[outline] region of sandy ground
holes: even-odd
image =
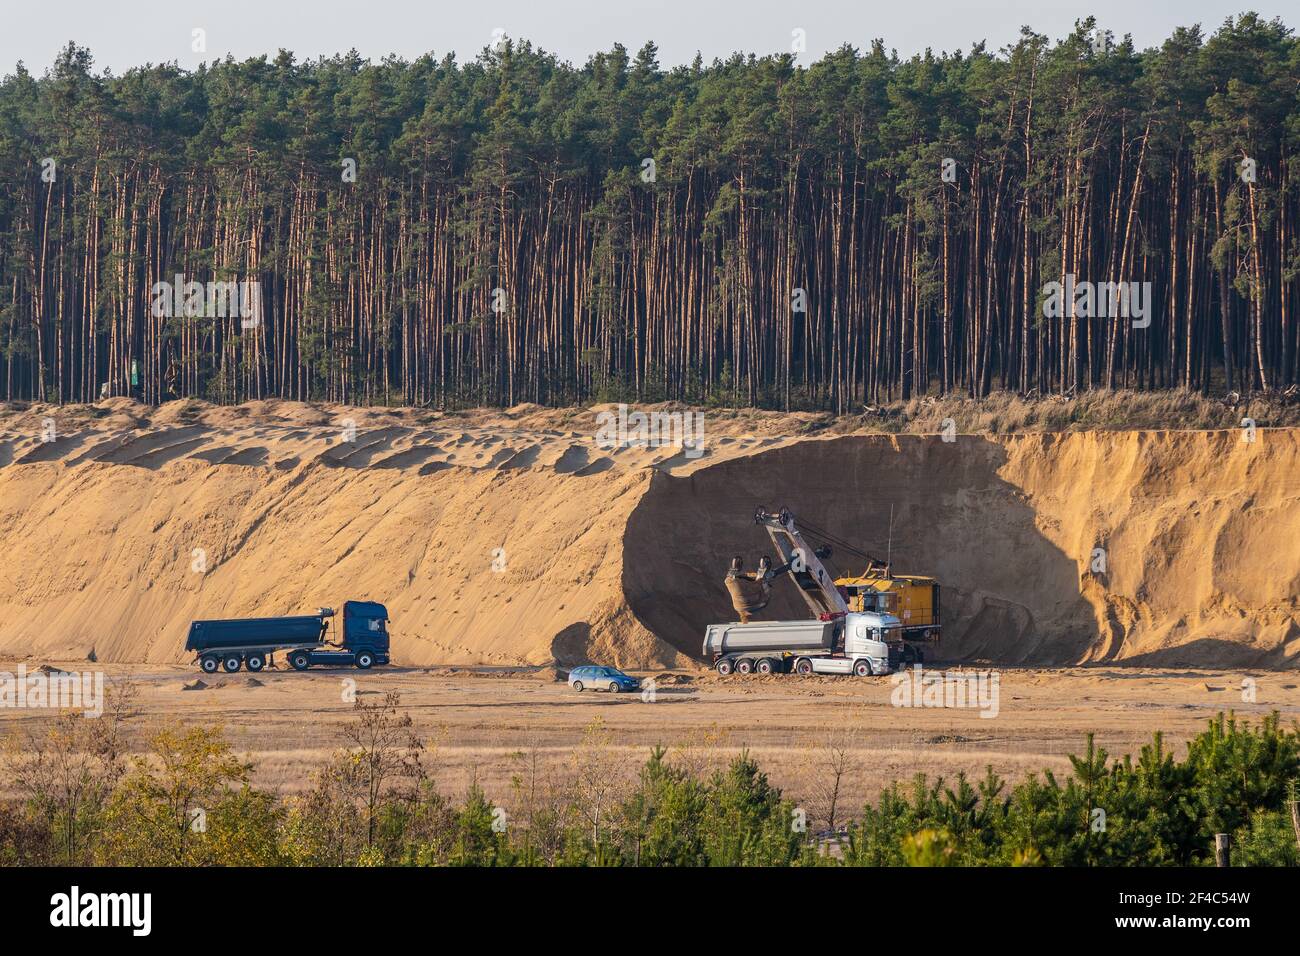
[[[234,746],[256,763],[256,783],[288,794],[309,786],[310,772],[342,744],[341,726],[354,717],[345,696],[349,678],[364,701],[395,690],[430,749],[429,764],[440,791],[458,797],[475,778],[502,805],[511,805],[511,777],[523,773],[535,755],[543,779],[561,787],[582,760],[600,760],[610,773],[631,782],[652,745],[664,745],[674,757],[698,768],[720,765],[746,746],[773,780],[798,801],[813,801],[829,777],[829,744],[847,740],[849,757],[842,798],[855,810],[892,780],[909,780],[917,771],[950,776],[963,769],[978,778],[988,765],[1014,780],[1046,767],[1067,772],[1067,754],[1082,751],[1088,731],[1114,756],[1136,752],[1160,729],[1177,752],[1220,710],[1254,718],[1277,709],[1287,723],[1300,718],[1300,678],[1286,672],[1149,669],[1100,665],[1061,669],[999,668],[998,714],[986,719],[978,709],[899,708],[891,704],[892,680],[827,677],[720,678],[710,673],[656,673],[655,698],[572,691],[549,670],[500,670],[485,668],[386,668],[364,673],[349,669],[204,676],[192,667],[169,665],[106,665],[109,687],[127,678],[137,687],[137,713],[128,721],[133,746],[164,721],[223,725]],[[48,711],[0,710],[0,734],[34,732],[50,719]],[[608,731],[608,750],[596,751],[583,744],[596,720]],[[1243,701],[1242,681],[1254,680],[1255,702]],[[182,689],[201,677],[206,689]]]

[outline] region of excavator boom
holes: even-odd
[[[847,604],[835,585],[834,580],[821,562],[815,549],[809,546],[796,526],[793,515],[786,508],[774,513],[760,506],[755,513],[755,523],[765,528],[784,563],[782,567],[775,570],[772,574],[789,573],[799,588],[800,593],[815,616],[842,616],[848,612]]]

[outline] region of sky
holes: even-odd
[[[865,50],[876,37],[905,57],[926,50],[965,50],[981,39],[993,50],[1015,41],[1023,24],[1054,39],[1069,33],[1076,20],[1090,14],[1119,38],[1130,33],[1140,48],[1156,46],[1177,27],[1200,23],[1208,34],[1228,17],[1247,9],[1297,25],[1296,4],[1261,0],[1089,0],[1088,4],[1041,0],[1005,0],[999,3],[952,0],[783,0],[503,0],[297,0],[0,0],[0,75],[11,73],[21,60],[32,73],[42,74],[69,39],[92,50],[97,70],[108,68],[117,73],[141,64],[174,61],[187,68],[231,53],[238,59],[289,49],[301,60],[355,50],[375,61],[391,53],[410,60],[425,53],[456,53],[460,61],[470,60],[499,35],[525,39],[577,65],[619,41],[634,52],[650,39],[658,45],[664,67],[690,62],[698,51],[707,61],[739,51],[763,54],[791,51],[801,29],[804,49],[796,62],[809,63],[846,42]],[[203,49],[198,51],[195,31],[202,31]]]

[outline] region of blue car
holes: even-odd
[[[587,688],[607,690],[611,693],[616,693],[640,690],[641,680],[612,667],[596,665],[587,665],[573,668],[568,675],[568,683],[571,688],[580,692]]]

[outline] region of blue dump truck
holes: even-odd
[[[215,673],[219,667],[230,674],[245,666],[252,672],[262,671],[275,651],[284,651],[291,666],[298,671],[313,666],[355,666],[362,669],[389,663],[388,614],[384,605],[374,602],[351,601],[344,603],[341,642],[329,641],[330,619],[336,615],[332,608],[323,608],[315,615],[249,619],[192,621],[185,648],[196,653],[200,668],[206,673]]]

